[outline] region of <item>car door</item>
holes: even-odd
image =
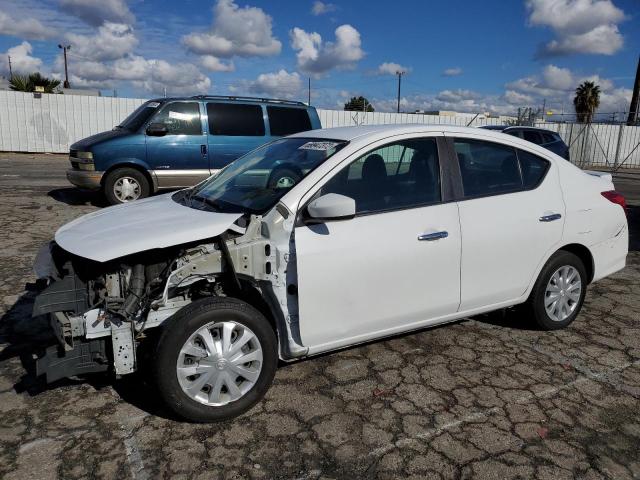
[[[216,171],[224,167],[237,158],[271,140],[266,134],[263,107],[259,104],[246,104],[240,103],[211,101],[206,104],[208,123],[209,164],[212,171]]]
[[[443,201],[440,159],[437,137],[433,136],[401,140],[373,147],[343,167],[319,188],[309,200],[328,193],[337,193],[353,198],[356,203],[356,216],[352,219],[313,224],[298,223],[294,233],[296,249],[301,340],[313,353],[359,342],[428,324],[430,320],[455,313],[459,304],[460,230],[457,203]]]
[[[452,140],[460,171],[464,197],[459,203],[462,244],[461,269],[461,311],[467,311],[510,302],[524,295],[534,276],[540,263],[549,252],[557,248],[562,236],[565,208],[556,166],[547,160],[529,152],[499,143],[485,141],[476,137],[466,138],[457,137]]]
[[[159,136],[149,135],[151,130],[148,125],[145,137],[147,157],[147,162],[157,179],[159,188],[179,187],[192,185],[209,176],[206,137],[203,132],[199,101],[173,101],[166,104],[154,116],[150,121],[149,125],[162,125],[166,127],[166,134]]]

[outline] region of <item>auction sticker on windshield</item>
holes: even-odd
[[[337,146],[340,143],[336,142],[323,142],[316,141],[312,142],[308,142],[298,147],[298,149],[307,150],[326,151]]]

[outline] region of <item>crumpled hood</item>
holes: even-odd
[[[64,225],[56,232],[55,239],[59,246],[73,254],[93,260],[103,262],[131,254],[157,248],[164,248],[213,237],[225,232],[241,215],[198,210],[182,205],[172,200],[172,193],[162,195],[106,208],[80,217]]]

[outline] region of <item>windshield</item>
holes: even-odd
[[[273,207],[279,199],[309,173],[346,145],[346,141],[308,138],[283,138],[260,147],[233,162],[216,175],[196,186],[184,196],[184,202],[195,208],[210,208],[216,211],[239,213],[248,213],[263,214]]]
[[[128,116],[124,121],[119,124],[116,128],[123,128],[130,131],[137,131],[150,117],[157,109],[161,102],[154,101],[150,101],[143,104]]]

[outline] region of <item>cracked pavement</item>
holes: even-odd
[[[34,377],[33,352],[50,340],[42,321],[29,317],[34,295],[23,290],[26,282],[35,280],[30,268],[37,250],[61,224],[102,206],[94,196],[71,189],[63,178],[67,160],[62,156],[2,154],[0,160],[1,279],[0,360],[0,479],[39,478],[263,478],[304,479],[381,478],[525,478],[640,479],[640,187],[640,180],[625,180],[618,185],[631,201],[631,251],[626,269],[589,287],[583,312],[566,331],[539,332],[520,319],[517,312],[497,312],[280,367],[267,397],[244,416],[221,424],[197,425],[177,421],[160,405],[142,373],[116,380],[100,376],[61,381],[47,387]]]

